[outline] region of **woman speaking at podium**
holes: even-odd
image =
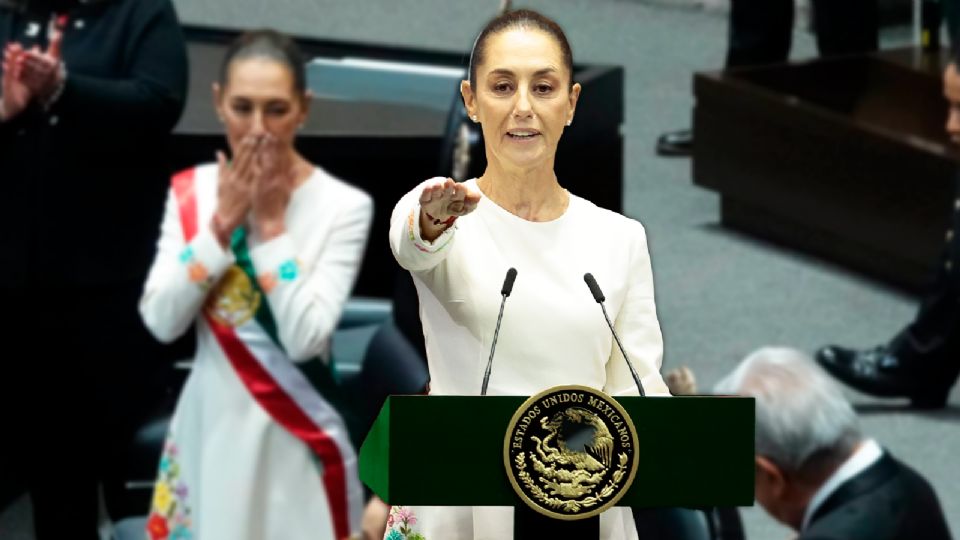
[[[669,395],[659,372],[663,345],[655,308],[652,272],[644,230],[640,223],[599,207],[564,190],[554,172],[556,149],[565,127],[572,124],[581,87],[572,80],[572,52],[563,31],[553,20],[533,11],[517,9],[492,19],[481,32],[473,47],[468,80],[461,83],[461,91],[470,119],[481,125],[488,165],[482,176],[459,184],[450,179],[428,179],[402,198],[392,212],[390,244],[399,264],[412,273],[419,297],[433,395],[479,395],[501,303],[501,284],[509,267],[517,270],[516,284],[506,302],[487,393],[497,395],[532,395],[555,385],[582,384],[615,395],[638,395],[638,388],[583,277],[592,272],[606,296],[606,305],[625,349],[638,372],[647,395]],[[513,529],[512,509],[483,507],[393,507],[386,538],[464,539],[511,538]],[[600,516],[601,539],[637,538],[630,509],[618,507]]]

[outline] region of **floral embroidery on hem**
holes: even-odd
[[[410,508],[401,506],[392,506],[387,519],[387,531],[383,540],[426,540],[425,536],[418,532],[414,531],[412,526],[417,523],[417,519],[414,513]]]
[[[165,444],[159,468],[159,476],[155,486],[151,509],[147,524],[147,530],[150,540],[193,540],[191,511],[187,501],[189,491],[180,474],[180,465],[178,461],[178,448],[169,438]]]

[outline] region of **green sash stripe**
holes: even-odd
[[[230,246],[235,258],[236,264],[248,277],[255,291],[260,295],[262,299],[254,315],[254,319],[279,349],[286,352],[278,336],[278,331],[276,322],[268,303],[266,294],[261,287],[249,252],[247,240],[247,230],[243,227],[237,227],[232,235]],[[333,360],[326,366],[320,358],[315,358],[306,362],[295,364],[305,375],[317,391],[337,407],[341,401],[340,391]]]

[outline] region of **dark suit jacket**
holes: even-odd
[[[0,290],[38,290],[49,286],[76,287],[110,286],[119,283],[142,283],[153,256],[169,180],[164,145],[183,108],[186,92],[187,63],[185,42],[171,0],[0,0],[0,46],[17,41],[25,48],[47,46],[47,27],[53,3],[67,8],[68,20],[61,49],[68,76],[62,95],[48,111],[36,104],[8,122],[0,122],[0,178],[3,186],[0,211]],[[137,317],[132,305],[129,317]]]
[[[863,472],[844,483],[816,510],[807,529],[801,532],[798,540],[950,540],[951,536],[937,497],[929,483],[917,473],[885,452],[879,460]]]

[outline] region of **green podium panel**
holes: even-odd
[[[519,500],[508,481],[503,462],[503,447],[508,423],[526,396],[389,396],[360,451],[360,475],[363,482],[389,504],[448,506],[515,506]],[[617,397],[632,419],[638,433],[638,468],[632,487],[617,505],[635,507],[666,507],[750,506],[754,499],[754,399],[738,397],[688,396],[680,397]]]

